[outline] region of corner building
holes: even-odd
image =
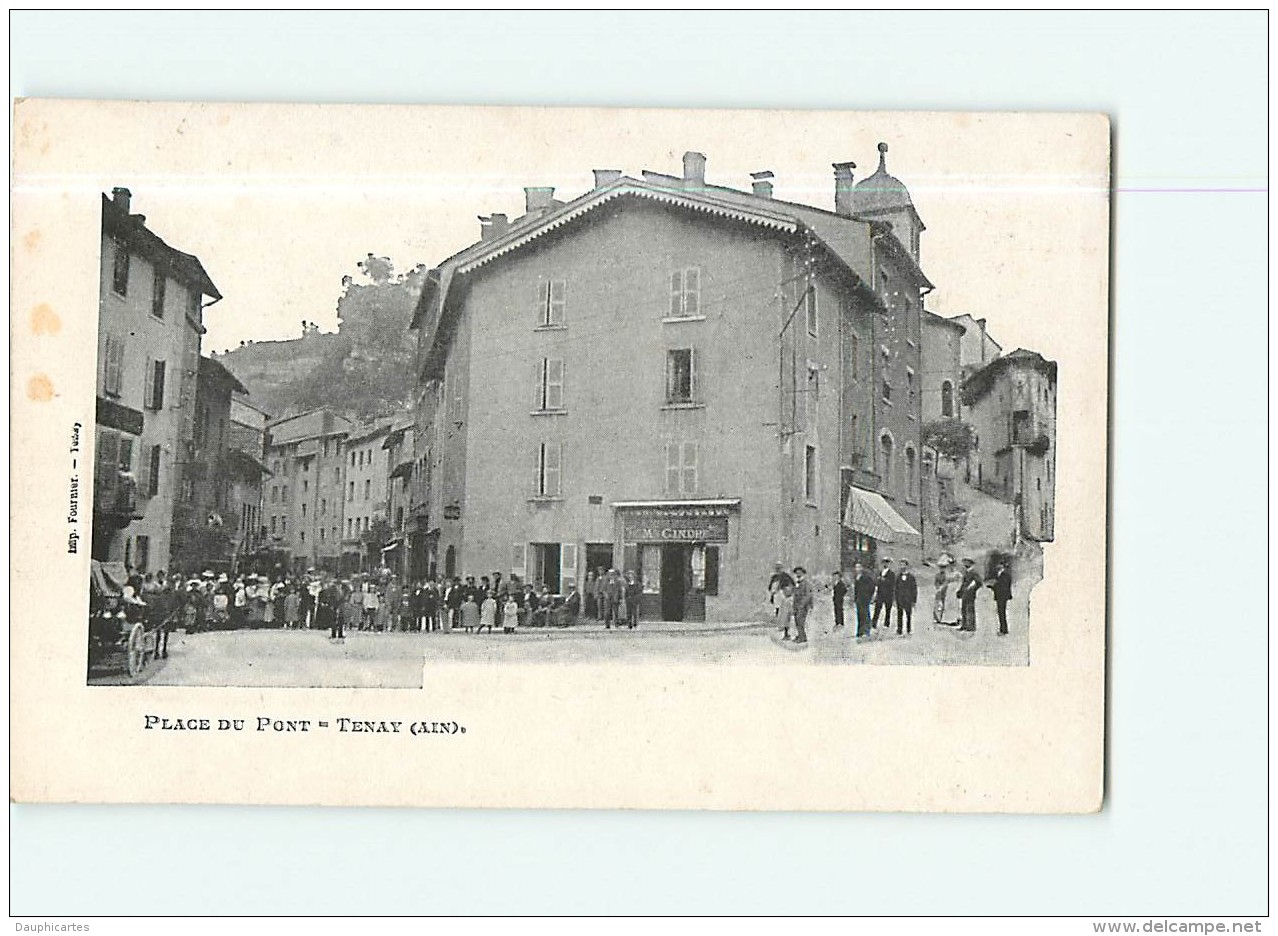
[[[527,213],[512,222],[500,215],[484,217],[481,240],[431,271],[417,309],[419,398],[415,439],[419,478],[429,478],[420,525],[445,574],[518,576],[562,592],[595,569],[635,570],[643,582],[642,618],[670,620],[740,620],[757,614],[774,561],[825,575],[859,549],[871,557],[883,539],[917,551],[920,447],[918,390],[921,290],[929,287],[912,253],[893,235],[890,221],[857,218],[849,163],[836,165],[836,212],[782,202],[771,197],[770,173],[758,173],[750,193],[706,183],[704,156],[688,153],[682,177],[645,172],[640,180],[597,169],[594,189],[566,204],[544,188],[527,188]]]

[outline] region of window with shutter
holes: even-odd
[[[148,409],[152,408],[151,404],[153,399],[154,387],[154,360],[147,356],[144,374],[144,380],[143,407]]]
[[[700,315],[700,272],[698,268],[690,268],[684,271],[683,314],[686,318]]]
[[[558,410],[563,408],[564,400],[564,362],[560,359],[545,359],[545,387],[544,408],[550,410]]]
[[[546,325],[563,325],[565,320],[566,296],[566,282],[562,280],[551,281],[550,296]]]
[[[681,493],[688,494],[696,493],[698,485],[699,457],[699,444],[695,442],[682,442],[682,464]]]
[[[805,303],[806,309],[806,321],[808,334],[812,337],[817,337],[818,333],[818,299],[816,286],[812,283],[807,291]]]
[[[680,493],[681,469],[681,461],[680,442],[669,442],[665,444],[666,466],[666,475],[665,488],[667,494],[675,495]]]
[[[704,553],[704,594],[708,596],[717,596],[719,592],[719,580],[720,546],[706,545]]]
[[[97,473],[101,478],[110,483],[114,483],[114,473],[118,468],[118,453],[119,433],[108,430],[99,430],[96,448]]]
[[[700,268],[692,267],[672,272],[670,279],[670,298],[668,318],[686,318],[701,317],[700,293]]]
[[[694,399],[694,354],[692,349],[684,349],[670,349],[667,353],[667,385],[666,400],[667,404],[693,403]]]
[[[535,327],[552,327],[564,325],[566,316],[566,280],[543,280],[538,283],[535,322]]]
[[[560,574],[559,591],[562,595],[567,592],[569,588],[576,585],[577,569],[577,543],[562,543],[560,547]]]
[[[164,310],[166,287],[167,280],[162,266],[158,264],[154,267],[153,280],[153,290],[151,314],[155,317],[162,320],[164,316]]]
[[[152,408],[157,411],[162,410],[164,405],[165,391],[166,361],[160,360],[154,363],[154,375],[152,383]]]
[[[161,445],[155,445],[151,447],[148,483],[148,492],[150,496],[155,496],[159,493],[162,450]]]
[[[560,496],[561,491],[562,443],[550,442],[541,445],[542,459],[541,486],[540,495],[548,497]]]

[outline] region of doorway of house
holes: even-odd
[[[544,587],[552,593],[557,593],[560,587],[560,566],[561,556],[559,543],[536,543],[532,545],[533,555],[533,584]]]
[[[691,547],[683,544],[663,544],[662,549],[661,572],[661,589],[662,619],[666,621],[683,621],[685,617],[688,592],[691,584]]]

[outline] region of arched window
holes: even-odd
[[[891,493],[893,488],[893,464],[894,444],[890,432],[884,431],[880,437],[880,453],[878,472],[880,476],[883,493]]]
[[[944,417],[953,417],[954,413],[953,408],[953,386],[951,382],[947,380],[942,383],[941,392],[941,415]]]
[[[905,468],[905,485],[904,496],[907,501],[912,501],[915,497],[915,493],[917,489],[917,479],[916,475],[917,469],[915,449],[908,444],[904,450]]]

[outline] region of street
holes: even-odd
[[[977,604],[978,632],[971,636],[931,622],[930,606],[923,602],[916,610],[913,635],[897,637],[894,624],[861,641],[854,640],[855,614],[849,607],[844,630],[834,631],[828,596],[823,596],[810,620],[808,646],[782,641],[773,626],[759,622],[726,624],[644,622],[636,631],[610,631],[593,622],[563,629],[523,630],[515,634],[349,632],[344,644],[330,642],[325,631],[265,629],[170,635],[169,658],[152,663],[136,681],[120,675],[98,674],[89,682],[104,685],[145,684],[169,686],[419,688],[422,684],[424,666],[432,662],[563,664],[587,663],[830,664],[894,664],[1023,665],[1028,662],[1027,606],[1024,592],[1009,607],[1011,635],[998,638],[993,600],[988,590],[982,590]]]

